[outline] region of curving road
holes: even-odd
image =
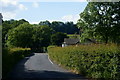
[[[64,79],[66,80],[75,79],[79,80],[77,79],[83,80],[83,79],[85,80],[85,78],[79,75],[75,74],[72,73],[62,68],[57,65],[52,63],[48,57],[47,53],[33,53],[35,54],[29,57],[27,57],[19,62],[15,67],[13,71],[10,73],[9,78],[14,79],[26,79],[24,80],[29,79],[29,80],[33,79],[37,79],[35,80],[42,79],[55,79],[62,78],[62,80]]]

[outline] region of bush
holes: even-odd
[[[19,61],[25,57],[30,55],[31,52],[30,49],[25,48],[27,49],[19,48],[14,48],[10,49],[6,48],[3,48],[2,53],[2,76],[3,78],[7,77],[8,73],[12,70],[16,63],[18,63],[18,61]]]
[[[60,32],[56,32],[58,33],[52,34],[51,39],[52,46],[53,45],[61,46],[62,44],[63,41],[64,43],[64,38],[68,38],[67,34]]]
[[[73,46],[63,47],[65,48],[59,47],[48,48],[48,52],[51,59],[64,66],[67,68],[74,70],[77,72],[78,72],[92,78],[101,78],[108,79],[108,78],[115,79],[119,79],[120,77],[120,57],[119,59],[120,55],[120,47],[114,44],[110,44],[106,45],[102,44],[98,44],[94,45],[81,45],[77,47]]]

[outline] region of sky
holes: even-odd
[[[84,0],[76,0],[72,1],[66,0],[62,1],[64,0],[59,1],[59,0],[57,1],[53,0],[46,1],[48,0],[41,1],[43,0],[39,1],[33,1],[29,0],[28,2],[28,0],[24,1],[14,0],[10,1],[12,0],[0,0],[0,14],[1,12],[3,16],[3,20],[5,20],[16,19],[14,20],[24,19],[28,21],[32,24],[37,24],[41,21],[43,21],[47,20],[51,22],[54,21],[63,21],[61,22],[73,21],[75,24],[80,17],[79,16],[79,15],[85,8],[87,4],[88,3]]]

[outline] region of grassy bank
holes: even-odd
[[[73,70],[81,74],[83,74],[90,78],[102,78],[109,79],[107,78],[114,79],[119,79],[120,77],[120,47],[116,46],[118,45],[111,44],[107,45],[102,44],[98,44],[96,45],[81,45],[77,47],[73,46],[65,47],[64,48],[60,47],[54,47],[48,48],[48,52],[50,57],[53,61],[56,61],[56,63],[60,64],[65,67],[69,69]]]
[[[78,34],[68,34],[67,36],[70,38],[79,38],[81,36]]]
[[[18,63],[18,61],[19,61],[25,57],[30,55],[31,52],[29,48],[13,48],[9,49],[7,48],[3,48],[2,53],[2,75],[4,79],[7,75],[13,68],[16,63]]]

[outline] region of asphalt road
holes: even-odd
[[[35,54],[29,57],[27,57],[19,62],[15,67],[13,71],[10,73],[9,78],[14,79],[26,79],[24,80],[29,79],[29,80],[32,79],[37,79],[35,80],[42,79],[61,79],[62,77],[62,80],[64,79],[66,80],[75,79],[79,80],[78,79],[82,80],[85,79],[84,77],[70,72],[69,71],[64,69],[60,67],[54,63],[52,63],[50,59],[49,59],[47,54],[45,53],[33,53]]]

